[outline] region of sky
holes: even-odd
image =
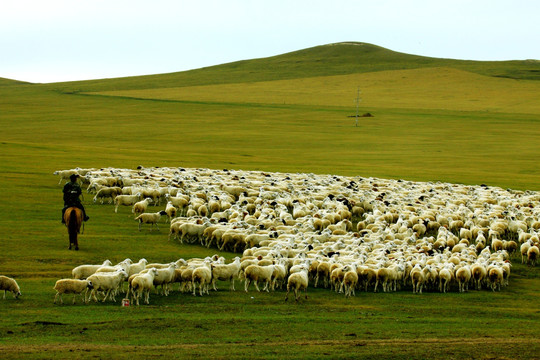
[[[193,69],[236,61],[272,56],[325,44],[348,41],[366,42],[404,53],[443,58],[478,60],[511,60],[540,59],[540,1],[534,0],[326,0],[189,0],[1,0],[0,5],[0,77],[36,83],[72,81],[167,73]]]

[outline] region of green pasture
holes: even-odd
[[[1,298],[0,349],[3,358],[153,358],[157,357],[270,358],[440,358],[449,359],[478,358],[539,359],[538,335],[540,278],[538,269],[523,265],[514,257],[510,286],[499,292],[483,291],[413,294],[408,289],[391,294],[358,292],[352,300],[324,289],[308,289],[309,299],[284,303],[285,292],[265,293],[238,291],[231,293],[223,283],[219,291],[203,298],[174,292],[168,297],[151,295],[151,306],[122,308],[118,303],[53,305],[55,280],[70,276],[71,268],[84,263],[145,258],[155,263],[211,255],[220,252],[195,245],[182,245],[167,240],[167,224],[160,223],[161,232],[138,231],[128,207],[115,214],[113,206],[93,204],[90,193],[83,199],[91,218],[80,240],[80,252],[68,251],[67,233],[60,223],[61,187],[53,171],[78,167],[113,167],[162,166],[314,173],[489,185],[518,189],[540,190],[538,161],[540,154],[539,62],[472,62],[416,57],[376,47],[356,44],[319,47],[265,59],[246,61],[175,74],[57,84],[29,84],[0,79],[0,270],[0,274],[16,277],[24,295],[18,300]],[[360,117],[355,127],[357,87],[361,89],[360,115],[369,112],[374,117]],[[230,259],[236,254],[220,253]]]

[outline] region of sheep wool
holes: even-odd
[[[83,303],[87,303],[86,298],[88,291],[93,289],[93,285],[91,281],[86,280],[72,279],[59,279],[55,284],[54,289],[57,292],[53,301],[55,304],[59,296],[61,304],[63,304],[62,294],[73,294],[73,303],[75,305],[76,295],[81,295],[82,297]]]
[[[8,291],[12,292],[15,299],[22,295],[21,294],[19,286],[16,281],[15,279],[6,276],[0,275],[0,290],[4,290],[4,295],[3,297],[5,300],[6,296],[6,292]]]

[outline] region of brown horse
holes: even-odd
[[[79,250],[77,237],[80,232],[81,226],[83,222],[83,214],[82,210],[76,207],[69,207],[64,214],[64,219],[66,226],[68,230],[69,238],[69,249],[71,250],[73,244],[75,246],[75,250]]]

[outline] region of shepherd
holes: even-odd
[[[70,177],[70,182],[66,183],[63,189],[63,193],[64,207],[62,210],[62,223],[67,224],[65,220],[65,214],[67,209],[71,207],[75,207],[81,210],[84,221],[88,221],[89,217],[87,216],[84,208],[79,198],[82,193],[81,188],[77,181],[79,174],[72,174]]]

